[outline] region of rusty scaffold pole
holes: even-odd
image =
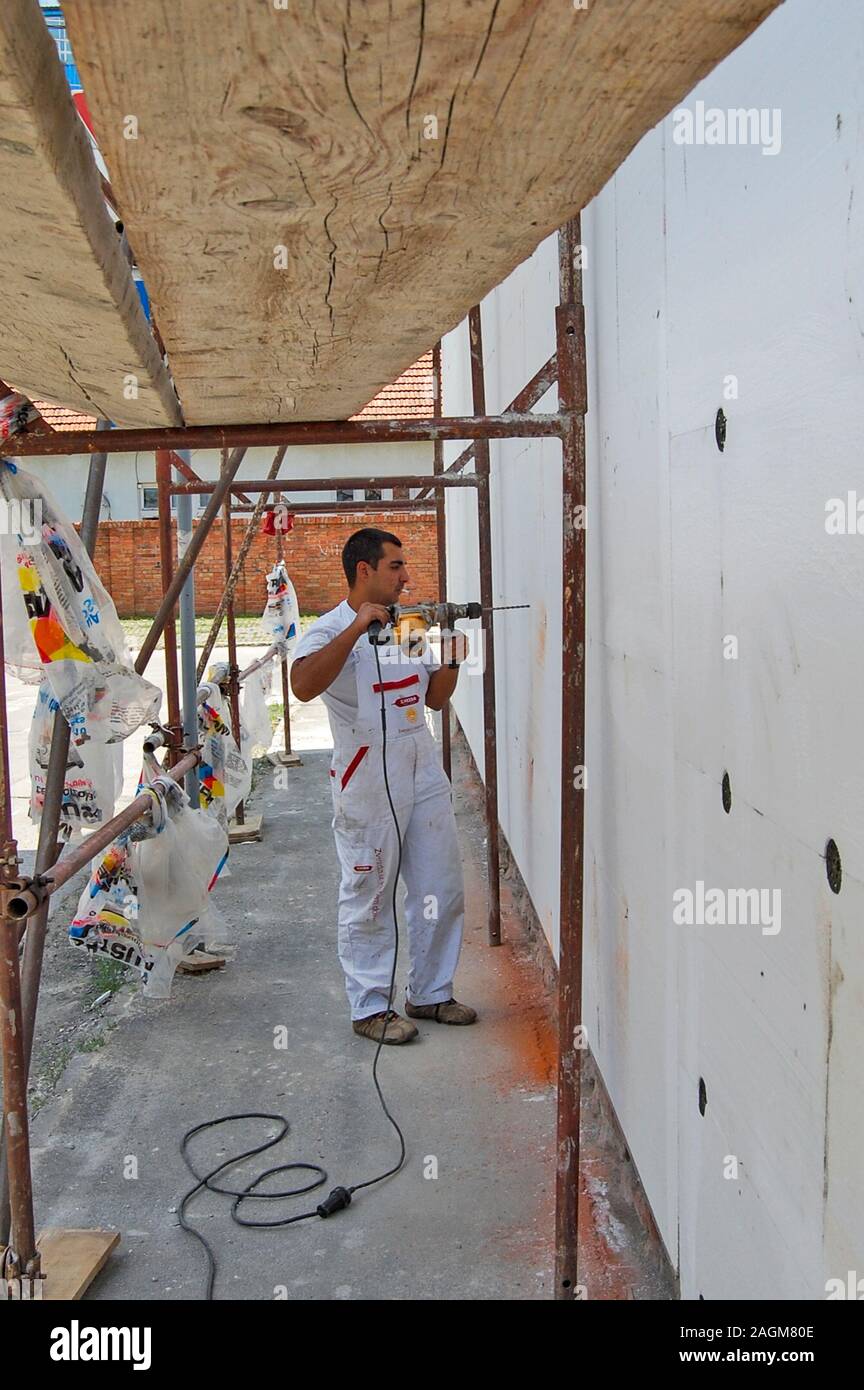
[[[180,702],[176,615],[173,605],[165,614],[163,627],[167,714],[165,726],[171,735],[167,748],[166,764],[170,766],[181,757],[183,733]],[[160,565],[163,601],[174,577],[174,565],[170,489],[172,482],[172,455],[170,450],[158,450],[156,454],[156,468]]]
[[[0,1049],[2,1056],[5,1149],[10,1201],[11,1227],[0,1276],[7,1279],[40,1278],[40,1260],[35,1241],[27,1088],[27,1065],[22,1017],[22,999],[17,925],[8,908],[16,890],[19,870],[18,849],[13,830],[5,677],[5,653],[2,610],[2,586],[0,582],[0,751]]]
[[[299,757],[293,752],[291,736],[290,685],[288,671],[288,657],[281,654],[279,663],[281,682],[283,709],[283,732],[284,758],[286,764],[296,765],[300,763]],[[284,533],[277,523],[275,530],[276,558],[277,563],[284,562]]]
[[[496,946],[501,944],[499,841],[494,633],[490,477],[490,450],[488,438],[475,442],[476,473],[479,480],[477,498],[480,590],[480,602],[484,610],[483,631],[485,643],[483,669],[484,751],[484,776],[487,835],[488,909],[488,937],[490,945]],[[469,311],[469,331],[473,406],[477,416],[485,416],[486,410],[481,313],[479,304]],[[450,480],[438,477],[437,484]]]
[[[581,220],[577,216],[559,231],[559,302],[556,311],[559,410],[562,416],[562,695],[558,1030],[559,1036],[556,1167],[556,1299],[569,1301],[578,1295],[578,1220],[580,1165],[580,1125],[582,1030],[583,889],[584,859],[585,661],[586,492],[585,415],[587,408],[587,380],[581,262]]]
[[[447,602],[446,512],[444,491],[438,488],[435,497],[436,523],[436,542],[439,602]],[[433,413],[438,418],[443,414],[442,399],[442,368],[441,345],[440,339],[433,348]],[[452,782],[450,711],[447,707],[442,713],[442,764],[447,776]],[[439,438],[433,441],[433,470],[436,475],[444,472],[443,445]]]
[[[321,421],[215,426],[115,429],[111,453],[149,452],[161,449],[188,450],[237,446],[248,447],[288,445],[292,447],[349,443],[372,444],[424,441],[439,439],[461,440],[521,437],[557,437],[560,429],[557,416],[513,411],[490,417],[477,415],[437,419],[410,419],[398,417],[375,420]],[[52,456],[97,452],[92,430],[49,433],[40,431],[23,434],[16,441],[16,456]],[[355,486],[363,480],[355,476],[352,480]]]
[[[226,599],[225,616],[228,653],[228,687],[234,740],[239,753],[241,747],[240,702],[239,669],[237,663],[236,627],[234,604],[235,587],[230,584],[233,570],[233,560],[231,495],[229,490],[225,495],[223,505],[223,547],[225,584],[224,591]],[[245,809],[242,798],[237,803],[234,813],[235,824],[241,826],[245,824]],[[223,451],[222,472],[226,473],[228,465],[228,448]]]

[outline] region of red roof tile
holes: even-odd
[[[31,402],[39,412],[46,425],[55,430],[62,431],[96,429],[96,418],[79,412],[72,409],[49,402],[36,400]]]
[[[430,350],[392,384],[384,387],[353,419],[377,419],[389,417],[418,418],[428,418],[434,414],[432,351]]]

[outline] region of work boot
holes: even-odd
[[[439,1023],[457,1025],[466,1025],[473,1024],[477,1018],[477,1014],[475,1010],[451,998],[449,1001],[429,1005],[419,1006],[414,1005],[406,999],[405,1011],[412,1018],[431,1019]]]
[[[409,1042],[418,1035],[418,1029],[391,1009],[389,1014],[385,1011],[368,1016],[358,1020],[354,1020],[352,1025],[354,1032],[361,1036],[367,1037],[377,1042],[383,1039],[383,1043],[397,1045]]]

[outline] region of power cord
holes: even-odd
[[[378,1062],[392,1011],[400,941],[397,911],[397,889],[403,854],[402,837],[388,779],[386,711],[377,642],[373,644],[381,697],[382,759],[385,788],[397,836],[398,854],[392,895],[395,947],[382,1035],[378,1041],[372,1067],[373,1082],[385,1115],[399,1137],[400,1155],[397,1163],[379,1175],[348,1187],[335,1187],[316,1208],[274,1221],[244,1219],[238,1212],[245,1200],[279,1200],[308,1193],[324,1185],[328,1179],[327,1171],[319,1165],[300,1161],[274,1166],[257,1175],[245,1187],[239,1190],[217,1185],[213,1180],[228,1168],[277,1146],[289,1132],[289,1122],[283,1115],[264,1112],[246,1112],[222,1116],[196,1125],[184,1134],[179,1151],[196,1183],[182,1197],[178,1210],[180,1227],[199,1240],[205,1251],[208,1267],[206,1300],[212,1300],[218,1265],[213,1248],[204,1235],[186,1220],[186,1210],[193,1198],[204,1189],[234,1198],[230,1216],[239,1226],[256,1229],[284,1227],[317,1216],[323,1219],[349,1206],[354,1193],[377,1184],[401,1171],[406,1155],[405,1138],[400,1126],[388,1108],[378,1077]],[[205,1174],[198,1174],[188,1155],[189,1142],[198,1134],[228,1123],[245,1120],[264,1120],[280,1124],[281,1131],[261,1144],[230,1157]],[[269,1177],[296,1169],[319,1175],[305,1186],[273,1192],[260,1192],[255,1189]]]

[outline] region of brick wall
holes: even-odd
[[[340,602],[347,590],[340,559],[342,548],[350,533],[367,524],[397,533],[403,543],[411,581],[411,596],[415,601],[437,598],[436,522],[434,512],[407,513],[382,511],[373,515],[362,513],[320,514],[296,517],[294,529],[283,538],[287,569],[295,585],[301,613],[322,613]],[[97,572],[112,596],[120,616],[153,616],[162,594],[157,520],[100,522],[95,557]],[[224,586],[223,525],[221,518],[215,522],[195,565],[196,613],[203,615],[213,614]],[[258,534],[254,539],[235,597],[236,613],[262,613],[266,600],[265,575],[276,559],[276,539]],[[232,521],[233,554],[237,556],[249,518],[241,517]],[[172,523],[172,546],[176,555],[176,527]]]

